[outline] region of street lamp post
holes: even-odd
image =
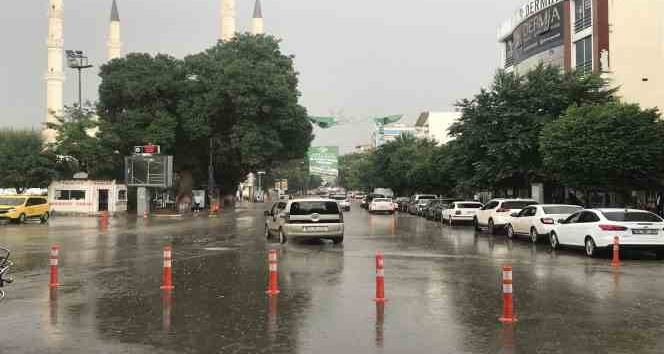
[[[82,70],[92,68],[94,65],[89,65],[88,61],[88,57],[85,56],[83,52],[78,50],[76,51],[71,50],[67,50],[66,54],[68,62],[68,66],[73,69],[78,69],[78,93],[79,109],[82,109]]]

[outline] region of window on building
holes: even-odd
[[[575,65],[577,70],[586,73],[592,72],[593,65],[592,58],[592,36],[589,36],[580,40],[575,43],[576,59],[576,63]]]
[[[506,68],[514,65],[513,50],[513,40],[509,39],[506,43],[505,41],[505,51],[506,55],[505,62],[505,66]]]
[[[119,190],[118,193],[118,201],[126,201],[127,199],[127,190]]]
[[[55,193],[55,199],[58,200],[85,200],[85,198],[86,192],[82,190],[56,190]]]
[[[575,31],[579,32],[591,26],[592,22],[592,5],[591,7],[592,0],[575,0]]]

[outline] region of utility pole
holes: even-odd
[[[92,68],[94,65],[89,65],[88,61],[88,57],[85,56],[83,52],[78,50],[76,51],[71,50],[67,50],[66,54],[68,61],[68,65],[69,67],[78,71],[78,101],[79,109],[82,110],[82,70]]]

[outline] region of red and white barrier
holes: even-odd
[[[379,252],[377,252],[376,257],[376,296],[373,300],[377,302],[386,302],[384,284],[384,259],[383,255]]]
[[[268,289],[266,293],[271,296],[279,294],[280,292],[278,288],[278,261],[277,250],[270,250],[268,255],[269,271],[269,285]]]
[[[173,290],[174,288],[172,281],[172,246],[168,245],[164,247],[163,256],[163,284],[159,289],[166,290]]]
[[[513,298],[513,289],[512,266],[503,266],[503,278],[502,282],[503,292],[503,313],[502,317],[500,317],[499,321],[506,323],[516,322],[517,321],[516,317],[514,313]]]
[[[49,287],[57,287],[61,284],[58,281],[58,274],[59,256],[59,252],[60,248],[57,244],[51,247],[50,256],[50,278]]]
[[[619,245],[620,241],[619,240],[619,236],[615,236],[614,238],[613,249],[612,266],[620,266],[620,258],[619,251],[620,247]]]

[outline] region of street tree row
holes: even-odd
[[[509,189],[520,195],[528,194],[531,183],[546,183],[570,187],[587,192],[594,191],[607,191],[625,194],[633,190],[657,190],[662,188],[664,169],[664,127],[658,111],[620,102],[618,89],[610,88],[610,84],[599,75],[561,72],[558,68],[541,65],[524,75],[502,72],[497,73],[490,87],[483,89],[471,99],[463,99],[457,105],[463,115],[448,131],[454,140],[441,146],[429,141],[406,136],[384,145],[369,153],[348,155],[342,158],[342,182],[351,189],[368,189],[378,186],[392,187],[400,194],[419,192],[432,192],[448,195],[470,195],[478,191],[499,191]]]

